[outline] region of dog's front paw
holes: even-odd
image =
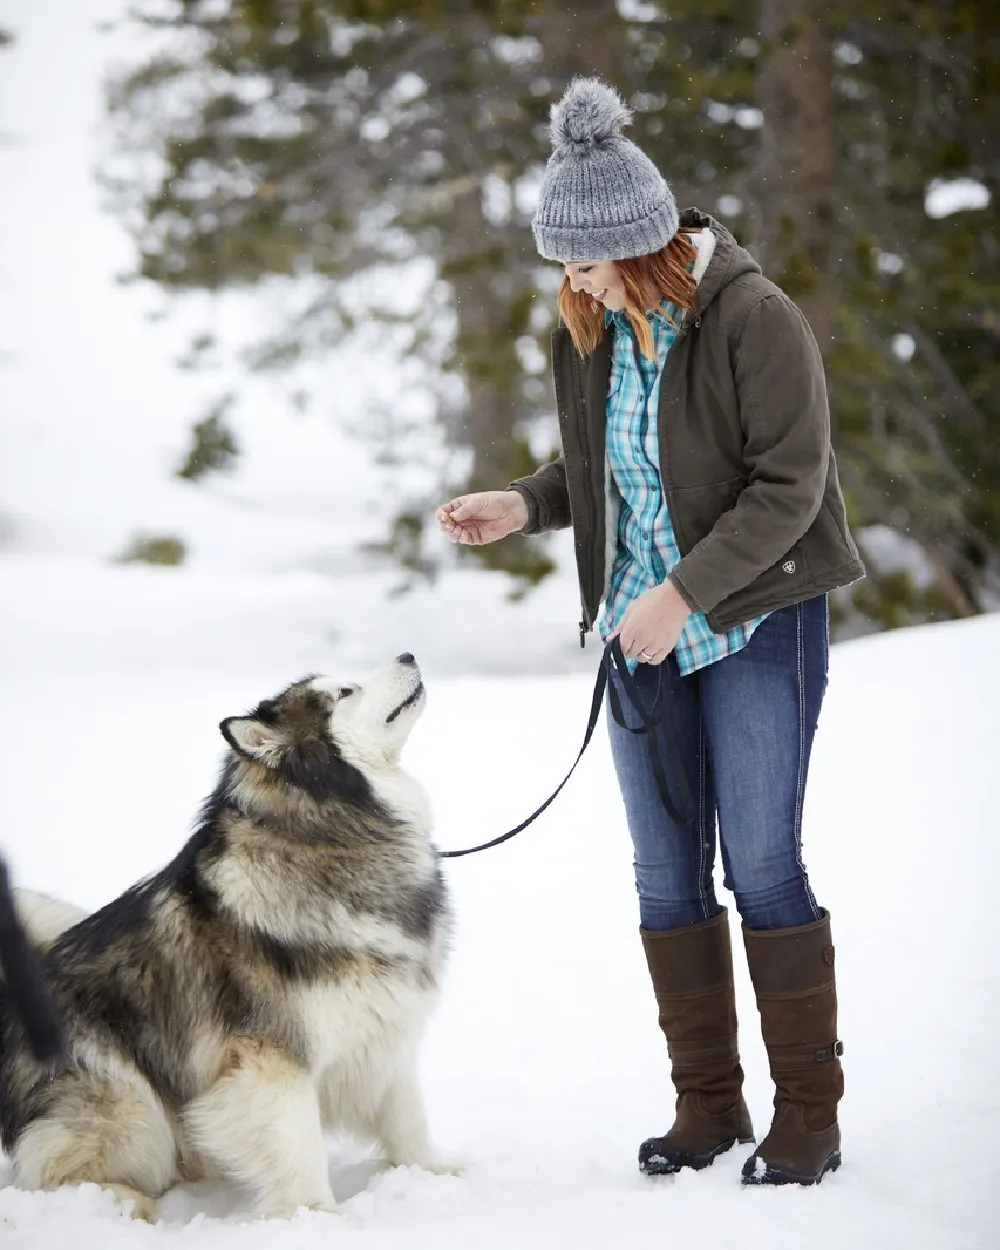
[[[452,1158],[435,1155],[431,1156],[422,1156],[416,1157],[386,1159],[386,1167],[414,1167],[436,1175],[460,1175],[467,1169],[464,1161]]]
[[[451,1175],[458,1176],[463,1174],[467,1166],[466,1161],[452,1158],[436,1158],[420,1163],[418,1166],[436,1175]]]
[[[308,1204],[307,1210],[318,1212],[337,1214],[339,1210],[338,1206],[335,1201],[332,1199],[328,1201],[322,1201]]]
[[[292,1199],[274,1199],[256,1205],[254,1212],[256,1218],[268,1220],[291,1220],[304,1211],[334,1214],[339,1214],[339,1209],[333,1197],[309,1202]]]
[[[157,1223],[158,1204],[156,1199],[137,1190],[130,1186],[112,1182],[103,1182],[100,1187],[113,1194],[118,1206],[126,1216],[152,1224]]]

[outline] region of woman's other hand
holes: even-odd
[[[527,505],[518,490],[480,492],[458,497],[439,507],[435,515],[442,530],[454,542],[472,545],[484,545],[498,540],[523,528],[528,519]]]
[[[629,604],[615,633],[620,639],[623,656],[636,658],[645,663],[660,664],[674,648],[692,610],[673,584],[667,581],[645,591]]]

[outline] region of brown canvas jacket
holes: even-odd
[[[681,214],[681,227],[708,227],[717,238],[714,251],[697,290],[696,304],[667,355],[659,392],[660,477],[682,558],[668,576],[691,607],[706,614],[712,630],[721,633],[754,617],[858,580],[865,571],[848,527],[830,439],[830,419],[822,359],[811,330],[797,306],[761,274],[759,266],[720,223],[694,208]],[[563,455],[510,486],[523,494],[528,510],[526,536],[572,525],[582,604],[581,637],[592,628],[607,588],[615,547],[620,497],[606,465],[605,423],[612,345],[610,329],[590,356],[580,357],[565,326],[552,335],[552,362]]]

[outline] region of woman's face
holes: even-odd
[[[622,310],[626,304],[626,294],[618,267],[613,260],[571,262],[564,265],[564,272],[574,292],[583,292],[612,312]]]

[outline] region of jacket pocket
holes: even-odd
[[[673,487],[669,503],[671,519],[682,555],[686,554],[712,531],[720,517],[733,508],[746,483],[742,475],[695,486]]]

